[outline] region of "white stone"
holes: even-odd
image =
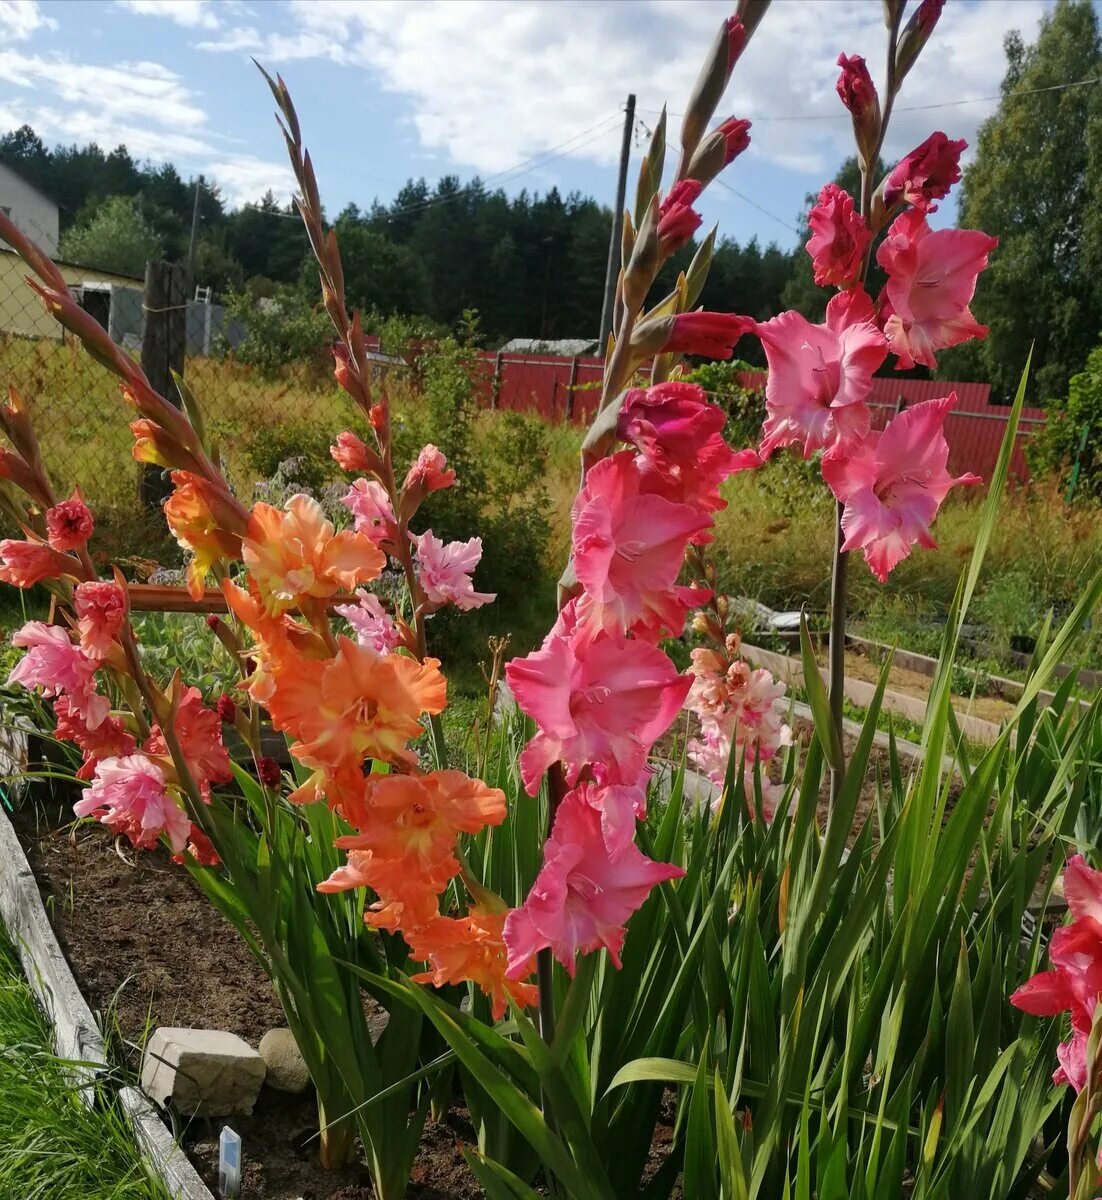
[[[142,1088],[150,1098],[161,1105],[171,1104],[183,1115],[216,1116],[251,1113],[266,1072],[264,1060],[248,1043],[236,1035],[225,1031],[161,1027],[154,1032],[146,1046],[142,1070]]]
[[[297,1094],[305,1091],[310,1083],[309,1071],[292,1031],[288,1028],[275,1028],[266,1032],[260,1041],[258,1051],[267,1068],[265,1083],[278,1090]]]

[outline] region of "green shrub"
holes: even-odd
[[[1102,499],[1102,343],[1089,354],[1084,370],[1070,378],[1067,398],[1062,407],[1049,413],[1047,422],[1041,432],[1028,443],[1027,457],[1034,472],[1054,474],[1064,487],[1069,484],[1075,461],[1079,458],[1079,472],[1076,484],[1076,495]],[[1087,433],[1085,445],[1083,439],[1085,429]]]
[[[704,389],[711,400],[723,408],[728,418],[724,435],[733,446],[739,447],[757,444],[760,438],[760,430],[765,417],[764,388],[746,388],[737,377],[744,372],[761,370],[739,359],[728,362],[712,362],[699,364],[686,378]]]
[[[316,494],[339,473],[328,451],[337,431],[322,424],[299,421],[258,429],[249,434],[245,440],[245,453],[249,464],[262,480],[270,480],[283,468],[284,476],[293,480],[305,490]]]
[[[332,362],[329,348],[332,340],[332,330],[327,314],[311,305],[291,289],[282,289],[275,297],[256,299],[246,293],[232,293],[227,300],[228,316],[239,323],[245,331],[244,339],[232,350],[237,361],[253,367],[265,378],[277,378],[283,368],[293,364],[300,369],[296,373],[317,387],[326,386],[331,380]],[[224,358],[230,351],[224,340],[220,348]]]

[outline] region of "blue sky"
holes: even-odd
[[[185,178],[201,171],[218,182],[231,205],[254,199],[270,187],[284,200],[292,190],[266,89],[249,56],[284,74],[296,101],[328,209],[391,199],[408,176],[475,175],[510,191],[579,190],[611,203],[626,92],[638,94],[639,146],[664,100],[679,113],[716,27],[734,0],[54,0],[0,0],[0,131],[28,122],[50,143],[96,140],[106,148],[124,141],[138,159],[173,160]],[[879,79],[886,40],[880,0],[774,0],[734,76],[720,113],[753,119],[752,146],[722,177],[737,193],[713,186],[700,207],[722,235],[791,245],[805,195],[829,179],[852,146],[849,122],[833,91],[838,52],[862,53]],[[935,129],[973,141],[977,127],[993,109],[1003,71],[1002,36],[1014,27],[1030,40],[1050,0],[949,0],[931,45],[907,81],[889,136],[888,158],[903,154]],[[938,218],[953,219],[952,202]]]

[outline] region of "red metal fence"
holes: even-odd
[[[536,413],[548,420],[570,420],[584,424],[592,417],[599,395],[602,363],[600,358],[584,356],[570,358],[546,355],[482,352],[486,375],[481,388],[486,403],[495,408]],[[874,378],[870,401],[874,428],[882,429],[896,412],[915,403],[956,392],[957,402],[946,423],[950,470],[956,474],[971,471],[986,479],[993,471],[1006,427],[1010,407],[991,403],[989,384],[888,378]],[[1023,453],[1025,441],[1045,423],[1046,415],[1043,409],[1024,407],[1010,470],[1021,482],[1029,479],[1029,470]],[[741,378],[747,387],[764,386],[765,373],[749,373]]]

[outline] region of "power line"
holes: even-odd
[[[1102,76],[1094,78],[1051,85],[1035,88],[1016,90],[1003,94],[963,98],[947,101],[905,106],[895,106],[894,113],[931,110],[1058,91],[1102,83]],[[826,113],[778,114],[756,116],[752,118],[755,123],[795,121],[835,120],[852,121],[851,115],[847,111]],[[647,113],[660,115],[660,110],[642,109]],[[682,117],[684,113],[668,112],[669,117]]]
[[[755,209],[791,231],[799,235],[801,231],[789,222],[759,204],[733,187],[720,177],[716,178],[715,182]]]

